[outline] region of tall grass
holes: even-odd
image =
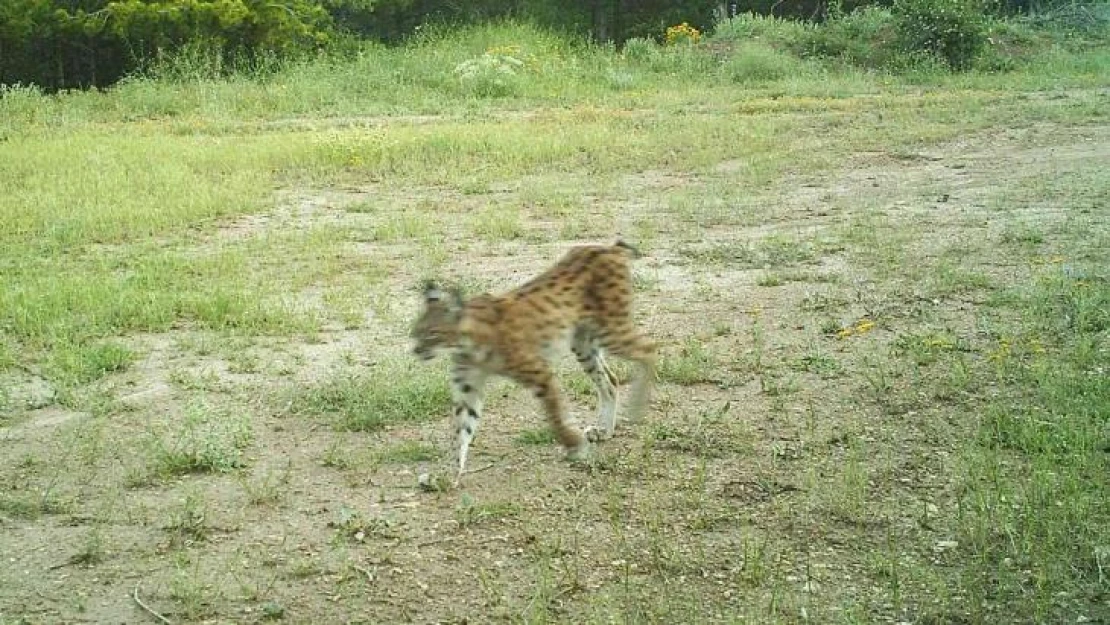
[[[751,87],[780,84],[795,95],[821,94],[830,81],[857,85],[863,79],[854,67],[882,73],[886,82],[908,70],[911,81],[919,73],[946,74],[923,58],[901,54],[891,46],[893,18],[886,9],[870,8],[839,17],[819,26],[750,14],[722,22],[705,45],[664,47],[644,39],[632,40],[620,51],[513,21],[450,30],[432,29],[401,47],[389,48],[367,44],[354,54],[251,66],[230,74],[193,50],[165,60],[105,92],[79,92],[48,96],[31,87],[5,87],[0,98],[0,134],[11,137],[30,131],[55,131],[73,124],[171,118],[227,122],[306,115],[330,117],[427,114],[579,103],[625,97],[641,100],[668,93],[681,83],[715,92],[733,80]],[[971,76],[983,78],[1003,68],[1044,84],[1097,84],[1110,61],[1095,43],[1106,39],[1106,26],[1079,33],[1034,28],[1028,22],[994,21],[989,26],[993,44]],[[457,68],[488,53],[507,55],[519,61],[503,89],[479,89]],[[823,80],[799,80],[820,71]]]

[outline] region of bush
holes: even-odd
[[[804,22],[754,14],[745,13],[718,23],[711,40],[721,42],[741,42],[757,40],[775,47],[790,50],[798,54],[802,54],[813,29],[820,28]]]
[[[805,54],[822,57],[842,59],[856,66],[871,68],[887,68],[896,62],[894,58],[898,53],[897,44],[898,36],[894,17],[888,9],[877,7],[863,7],[848,14],[835,16],[809,32],[805,47]]]
[[[987,42],[987,29],[983,6],[976,0],[897,0],[893,8],[897,29],[899,45],[904,52],[911,53],[924,52],[934,55],[956,70],[965,70],[972,66]]]
[[[805,69],[802,61],[789,54],[758,43],[746,43],[735,50],[723,67],[728,78],[734,82],[744,84],[773,81],[804,73]]]
[[[465,91],[480,97],[502,97],[515,94],[519,88],[520,74],[526,70],[525,62],[519,58],[519,51],[512,49],[494,49],[486,52],[480,56],[466,60],[456,66],[454,72]]]
[[[624,57],[630,61],[643,63],[652,61],[659,53],[657,45],[652,39],[644,38],[633,38],[624,43],[623,52]]]

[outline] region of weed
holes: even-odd
[[[185,496],[178,507],[171,512],[170,518],[164,529],[170,537],[171,544],[178,546],[185,546],[206,540],[209,535],[211,528],[207,520],[207,505],[202,495],[197,491],[191,490]]]
[[[908,356],[918,367],[936,363],[944,354],[956,351],[969,351],[966,342],[948,333],[936,333],[906,334],[899,337],[894,343],[895,352]]]
[[[550,445],[555,443],[556,439],[553,431],[548,427],[538,428],[523,430],[515,437],[515,441],[522,445]]]
[[[296,393],[291,404],[292,413],[299,415],[328,416],[334,419],[337,427],[357,431],[376,431],[395,424],[428,421],[446,416],[450,400],[447,378],[441,371],[402,371],[396,368],[379,369],[365,376],[339,378]]]
[[[72,564],[87,566],[93,566],[102,562],[106,554],[105,553],[103,542],[103,533],[100,525],[95,525],[90,527],[79,551],[69,559]]]
[[[333,440],[326,449],[321,459],[322,466],[339,469],[349,469],[353,467],[354,463],[348,451],[344,449],[339,440]]]
[[[467,495],[463,495],[462,500],[455,511],[455,519],[458,523],[460,528],[466,528],[496,520],[516,517],[523,511],[519,504],[511,501],[483,502],[477,502]]]
[[[686,386],[716,381],[720,379],[717,364],[702,342],[696,339],[689,339],[681,347],[677,355],[673,356],[665,356],[661,361],[658,368],[658,377],[662,381]]]
[[[341,537],[346,540],[361,543],[373,538],[395,538],[394,523],[384,518],[367,518],[355,510],[345,506],[340,508],[336,519],[329,522],[328,526],[337,530],[337,537]]]
[[[801,356],[791,361],[789,366],[796,371],[803,371],[815,374],[825,379],[829,379],[839,377],[842,373],[842,367],[838,361],[833,357],[814,348],[810,353]]]
[[[178,552],[174,558],[174,573],[169,586],[169,596],[177,605],[178,611],[185,620],[196,621],[203,620],[213,614],[214,608],[213,602],[220,597],[220,586],[214,586],[205,573],[199,560],[194,560],[185,552]]]
[[[388,463],[411,463],[433,461],[441,457],[442,451],[438,446],[419,441],[403,441],[376,452],[375,456],[379,462]]]
[[[280,470],[267,469],[252,480],[244,476],[240,478],[240,483],[247,495],[247,501],[253,505],[272,505],[277,503],[286,495],[293,470],[293,464],[291,460]]]
[[[181,424],[176,428],[165,428],[159,433],[152,433],[147,445],[148,451],[147,469],[151,478],[162,479],[189,473],[226,473],[245,466],[243,452],[253,438],[249,416],[239,412],[234,412],[206,403],[197,401],[187,406]]]

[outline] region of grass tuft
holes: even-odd
[[[199,400],[187,405],[179,425],[162,425],[159,432],[152,434],[147,444],[146,464],[131,479],[134,485],[141,485],[153,480],[163,480],[184,474],[228,473],[247,466],[244,452],[253,439],[250,415],[222,408]]]
[[[291,402],[291,412],[296,415],[327,417],[333,419],[338,428],[355,431],[377,431],[400,423],[418,423],[442,418],[448,413],[450,394],[446,376],[438,369],[403,369],[398,365],[376,370],[366,375],[346,377],[329,381],[317,386],[296,392]]]

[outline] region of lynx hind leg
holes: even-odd
[[[590,330],[580,326],[575,332],[572,343],[572,349],[579,364],[592,381],[597,391],[598,398],[597,425],[586,427],[585,436],[591,442],[598,442],[610,438],[613,434],[615,427],[617,403],[616,396],[616,382],[615,377],[605,361],[598,341]]]
[[[617,356],[635,362],[637,366],[637,370],[633,378],[626,411],[628,420],[634,422],[640,419],[646,410],[651,398],[656,377],[656,349],[654,343],[629,324],[621,324],[601,334],[601,344],[605,349]]]
[[[589,453],[589,442],[578,428],[568,420],[560,388],[556,378],[548,365],[538,358],[533,361],[514,363],[515,372],[513,376],[516,381],[530,389],[541,403],[546,414],[549,424],[561,445],[566,449],[569,459],[574,460],[584,459]]]

